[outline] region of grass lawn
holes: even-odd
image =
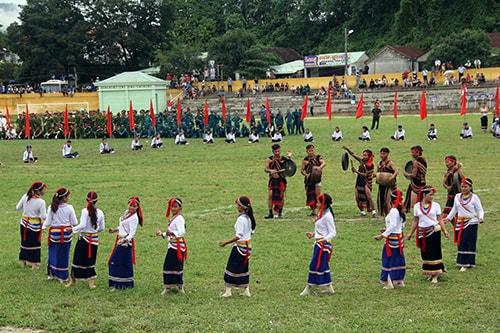
[[[480,132],[479,115],[468,114],[467,118],[475,133],[473,140],[458,140],[463,118],[456,115],[428,116],[438,129],[439,139],[431,142],[426,139],[426,123],[417,116],[400,116],[397,122],[406,128],[406,140],[397,142],[390,140],[397,126],[392,117],[382,117],[380,130],[372,131],[372,142],[361,142],[357,139],[363,123],[368,126],[372,119],[333,118],[332,125],[342,129],[346,141],[334,144],[329,138],[330,125],[326,119],[306,119],[306,125],[314,133],[316,152],[323,155],[327,164],[323,174],[323,190],[333,197],[337,231],[331,263],[334,295],[317,294],[303,297],[298,295],[305,286],[313,242],[305,237],[305,232],[315,229],[305,202],[304,182],[299,172],[288,180],[284,213],[285,220],[263,220],[267,210],[267,175],[263,171],[266,157],[271,155],[271,143],[265,140],[251,146],[242,138],[231,146],[218,139],[214,145],[203,145],[201,139],[191,139],[189,146],[175,146],[169,138],[164,149],[153,150],[143,138],[144,151],[130,151],[130,139],[113,139],[110,144],[118,151],[112,155],[98,154],[99,140],[73,140],[74,149],[81,154],[78,159],[62,159],[60,150],[63,140],[31,141],[39,163],[24,165],[21,158],[27,141],[0,141],[2,190],[0,194],[3,210],[0,221],[3,229],[0,268],[0,326],[29,327],[54,332],[397,332],[499,332],[500,306],[498,281],[500,188],[500,141]],[[442,182],[445,170],[444,157],[453,153],[464,166],[465,175],[473,180],[475,192],[481,199],[485,212],[485,223],[479,226],[477,267],[461,274],[455,266],[456,247],[451,239],[443,239],[443,257],[448,271],[437,285],[430,284],[422,274],[420,254],[413,240],[407,243],[405,250],[407,262],[406,287],[389,291],[383,290],[379,282],[382,243],[372,239],[384,224],[383,219],[359,218],[354,198],[355,175],[341,169],[341,146],[346,145],[357,153],[370,148],[377,156],[380,147],[390,147],[392,157],[400,171],[410,158],[410,146],[421,144],[428,162],[427,182],[437,187],[436,199],[443,207],[447,197]],[[65,186],[71,190],[70,202],[78,214],[85,205],[85,194],[93,188],[99,195],[98,205],[105,214],[107,227],[114,227],[127,206],[128,196],[139,195],[146,223],[136,234],[137,258],[135,289],[111,293],[107,287],[107,260],[114,242],[114,235],[101,233],[97,266],[97,289],[91,290],[81,281],[73,289],[46,279],[47,242],[42,240],[42,268],[36,271],[21,268],[18,261],[20,212],[14,209],[18,201],[36,179],[50,185],[44,198],[48,205],[57,187]],[[233,200],[239,195],[248,195],[252,200],[258,227],[253,239],[254,251],[250,263],[252,297],[220,298],[224,290],[223,274],[231,246],[219,248],[217,242],[233,237],[233,226],[238,213]],[[167,242],[153,235],[156,229],[166,227],[165,213],[168,199],[174,195],[183,199],[189,252],[184,275],[186,294],[159,295],[162,289],[162,268]],[[292,150],[298,167],[305,154],[305,144],[300,136],[285,136],[281,151]],[[404,193],[409,182],[400,175],[397,181]]]

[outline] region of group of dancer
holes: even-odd
[[[23,212],[20,222],[21,243],[19,257],[22,267],[30,265],[33,270],[38,269],[41,263],[41,252],[42,230],[48,228],[48,250],[47,279],[66,283],[67,288],[74,286],[78,280],[87,280],[90,289],[96,288],[94,281],[97,276],[95,268],[99,242],[99,233],[105,230],[105,220],[103,212],[97,207],[98,195],[95,191],[91,191],[86,195],[87,206],[82,209],[79,223],[73,206],[69,202],[70,190],[66,188],[58,188],[53,195],[51,205],[46,210],[46,204],[42,197],[48,187],[45,183],[37,181],[33,183],[17,204],[16,209]],[[108,284],[111,290],[134,288],[135,243],[134,239],[139,225],[143,227],[144,221],[139,197],[135,196],[128,199],[128,207],[120,218],[118,226],[107,230],[111,234],[117,234],[111,254],[108,261]],[[252,251],[251,236],[256,229],[256,224],[250,198],[243,196],[235,200],[239,214],[235,226],[235,236],[228,240],[219,242],[219,246],[234,244],[224,276],[226,287],[225,297],[231,296],[231,287],[244,288],[243,296],[250,296],[248,263]],[[166,216],[168,220],[165,231],[156,230],[155,235],[168,240],[167,251],[163,267],[163,294],[170,292],[172,288],[177,288],[179,293],[184,293],[183,271],[188,252],[185,236],[185,221],[182,215],[182,199],[172,197],[168,202]],[[79,234],[75,248],[70,273],[69,266],[70,252],[73,234]]]
[[[388,158],[389,148],[380,149],[381,158],[376,171],[390,174],[385,183],[379,186],[377,202],[380,214],[385,216],[385,226],[374,239],[379,240],[386,239],[382,251],[382,270],[379,279],[386,289],[403,286],[406,269],[404,243],[416,234],[416,244],[421,253],[423,274],[429,275],[431,282],[438,283],[438,278],[445,270],[441,250],[441,233],[449,237],[445,224],[449,222],[453,223],[454,240],[458,248],[457,264],[462,272],[475,265],[478,224],[484,222],[484,212],[479,197],[474,193],[472,180],[464,176],[461,164],[452,155],[445,158],[447,168],[443,183],[449,194],[443,212],[439,203],[434,201],[435,187],[425,183],[426,166],[421,147],[413,146],[412,153],[414,160],[411,172],[404,171],[410,181],[405,204],[402,192],[396,185],[397,169],[393,161]],[[21,244],[19,258],[23,267],[30,264],[33,270],[40,267],[42,230],[48,229],[48,254],[47,273],[48,279],[67,283],[68,287],[74,286],[78,280],[85,280],[92,289],[96,287],[94,281],[97,276],[95,268],[100,233],[105,229],[104,213],[97,207],[98,195],[94,190],[86,195],[87,206],[82,209],[79,222],[72,204],[68,203],[71,192],[68,188],[58,188],[53,195],[51,203],[47,210],[43,198],[48,185],[36,181],[22,197],[15,209],[24,211],[20,222]],[[306,287],[300,295],[310,294],[312,287],[325,287],[324,292],[334,293],[329,264],[332,252],[332,241],[336,236],[332,197],[326,193],[321,193],[321,173],[326,164],[321,155],[315,153],[314,146],[310,144],[306,148],[307,156],[302,160],[301,172],[304,177],[306,201],[314,218],[314,231],[306,232],[306,237],[315,240]],[[111,290],[134,288],[135,243],[134,239],[139,225],[143,225],[144,221],[139,196],[129,198],[127,209],[119,219],[119,226],[107,229],[110,234],[117,233],[115,243],[108,261],[108,284]],[[233,244],[224,275],[226,290],[221,296],[227,297],[232,296],[232,288],[242,288],[244,296],[251,296],[249,286],[249,260],[252,253],[252,236],[257,227],[250,198],[242,195],[235,200],[239,215],[234,226],[235,233],[232,238],[218,243],[222,247]],[[163,268],[163,295],[176,287],[179,294],[184,292],[183,271],[188,252],[185,236],[186,231],[181,198],[173,198],[168,201],[166,216],[168,220],[165,231],[156,230],[155,235],[166,239],[168,243]],[[269,173],[269,213],[264,218],[282,217],[286,186],[285,163],[293,158],[291,152],[282,157],[280,144],[274,144],[272,148],[273,155],[266,160],[264,171]],[[359,169],[352,169],[357,173],[356,190],[356,200],[360,208],[374,207],[373,200],[370,201],[374,166],[372,151],[365,150],[362,157],[358,156],[348,148],[343,146],[360,164]],[[406,216],[412,207],[414,216],[408,236],[404,235]],[[79,233],[70,272],[69,267],[69,258],[73,235]],[[461,186],[457,191],[457,179]],[[372,216],[378,213],[372,209]]]
[[[389,159],[390,150],[384,147],[380,151],[380,159],[375,172],[374,155],[370,150],[363,151],[363,156],[358,156],[344,145],[345,150],[359,162],[359,169],[352,168],[352,172],[357,174],[355,197],[361,216],[365,216],[370,209],[373,217],[378,216],[372,197],[372,184],[374,177],[379,185],[377,203],[380,214],[385,216],[386,227],[381,230],[381,234],[374,236],[376,240],[386,239],[382,254],[382,271],[380,279],[387,289],[392,289],[396,286],[404,286],[404,278],[406,267],[403,248],[405,237],[403,231],[407,214],[413,209],[413,218],[410,231],[406,237],[407,241],[416,233],[416,246],[420,249],[423,262],[422,269],[424,274],[429,275],[431,282],[438,283],[438,278],[445,270],[441,250],[441,232],[448,238],[449,234],[444,223],[453,223],[454,240],[458,248],[457,265],[462,272],[476,265],[475,260],[478,225],[484,221],[484,212],[479,197],[473,193],[473,181],[464,176],[462,166],[452,154],[445,158],[446,170],[443,181],[443,186],[447,192],[447,199],[444,209],[434,200],[435,188],[426,183],[427,163],[423,155],[422,146],[412,146],[411,151],[413,160],[403,174],[410,180],[404,203],[401,190],[397,188],[396,179],[398,172],[394,162]]]

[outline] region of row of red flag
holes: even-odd
[[[419,103],[419,111],[421,120],[424,120],[427,116],[427,108],[426,95],[424,90],[422,93]],[[467,106],[467,88],[465,84],[463,84],[461,90],[461,107],[460,116],[465,115]],[[357,106],[356,119],[361,118],[363,114],[364,94],[363,92]],[[499,97],[499,87],[497,83],[496,87],[495,102],[495,114],[498,118],[500,116]],[[397,118],[398,114],[397,103],[398,96],[398,92],[395,90],[394,101],[393,105],[394,107],[394,118]],[[329,100],[326,107],[329,115],[329,121],[331,118],[331,106]]]
[[[425,91],[422,91],[419,110],[422,121],[427,117],[426,98]],[[463,84],[461,95],[461,108],[460,115],[466,115],[466,102],[467,88]],[[107,123],[106,130],[110,138],[113,130],[112,119],[112,114],[108,105],[106,116]],[[25,135],[28,140],[31,136],[28,105],[26,103],[25,122]],[[67,104],[64,113],[64,133],[65,137],[69,137],[69,123],[68,106]],[[132,101],[130,101],[129,110],[129,116],[130,130],[133,131],[135,127],[134,111]],[[357,106],[356,119],[362,117],[363,113],[364,97],[364,93],[362,93]],[[329,121],[331,121],[332,113],[331,92],[329,91],[327,96],[326,111]],[[499,98],[499,87],[497,83],[495,98],[495,113],[497,117],[500,116]],[[308,94],[306,94],[302,106],[301,120],[305,119],[307,115]],[[226,124],[227,114],[227,110],[224,97],[221,97],[222,120]],[[249,123],[251,119],[251,110],[250,97],[248,97],[246,107],[246,122]],[[177,106],[177,123],[180,127],[182,122],[181,118],[182,112],[180,99],[178,99]],[[266,97],[265,108],[265,112],[267,123],[271,122],[269,102],[268,96]],[[152,101],[150,99],[150,114],[152,121],[152,125],[156,127],[156,117]],[[208,127],[208,112],[209,114],[208,100],[205,100],[204,111],[204,124]],[[398,116],[397,102],[399,93],[395,90],[394,101],[394,119]],[[10,128],[11,124],[8,106],[6,103],[6,119],[7,127]]]

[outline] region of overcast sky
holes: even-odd
[[[0,0],[0,25],[2,25],[1,29],[4,31],[11,23],[17,20],[19,13],[20,9],[18,6],[21,4],[25,4],[25,0],[12,0],[2,1]]]

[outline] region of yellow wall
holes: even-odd
[[[65,108],[65,103],[71,103],[88,102],[90,111],[99,109],[98,92],[90,93],[77,93],[72,97],[65,97],[61,94],[44,94],[42,98],[37,94],[23,94],[22,98],[17,94],[0,94],[0,109],[5,115],[5,105],[8,105],[10,114],[13,115],[17,114],[17,106],[20,105],[20,111],[25,104],[37,104],[42,106],[38,108],[38,113],[43,113],[49,106],[45,107],[44,104],[55,104],[59,103],[59,105],[52,105],[51,112],[57,110],[62,112]],[[282,83],[287,83],[290,87],[293,85],[297,86],[309,84],[312,90],[316,90],[323,86],[327,88],[328,84],[332,77],[321,77],[317,78],[279,79],[271,80],[259,79],[259,85],[267,83],[275,84],[277,82]],[[486,81],[494,81],[500,77],[500,68],[484,68],[479,71],[485,75]],[[361,76],[368,82],[372,79],[379,79],[383,74],[370,74]],[[347,83],[349,87],[356,87],[355,76],[347,76]],[[177,89],[167,90],[167,100],[171,96],[176,97],[181,91]],[[401,73],[390,73],[385,75],[389,81],[393,78],[397,78],[401,81]],[[215,84],[217,88],[224,84],[227,92],[227,81],[222,82],[209,82],[206,86],[211,86]],[[241,86],[241,81],[233,81],[233,92],[236,92]],[[444,79],[442,75],[436,76],[437,84],[442,84]],[[474,69],[471,69],[465,72],[474,75],[478,71]],[[247,86],[253,87],[253,80],[247,80]],[[338,76],[338,81],[342,80],[342,76]],[[35,112],[34,108],[30,108],[30,112]],[[418,76],[421,77],[421,72]]]

